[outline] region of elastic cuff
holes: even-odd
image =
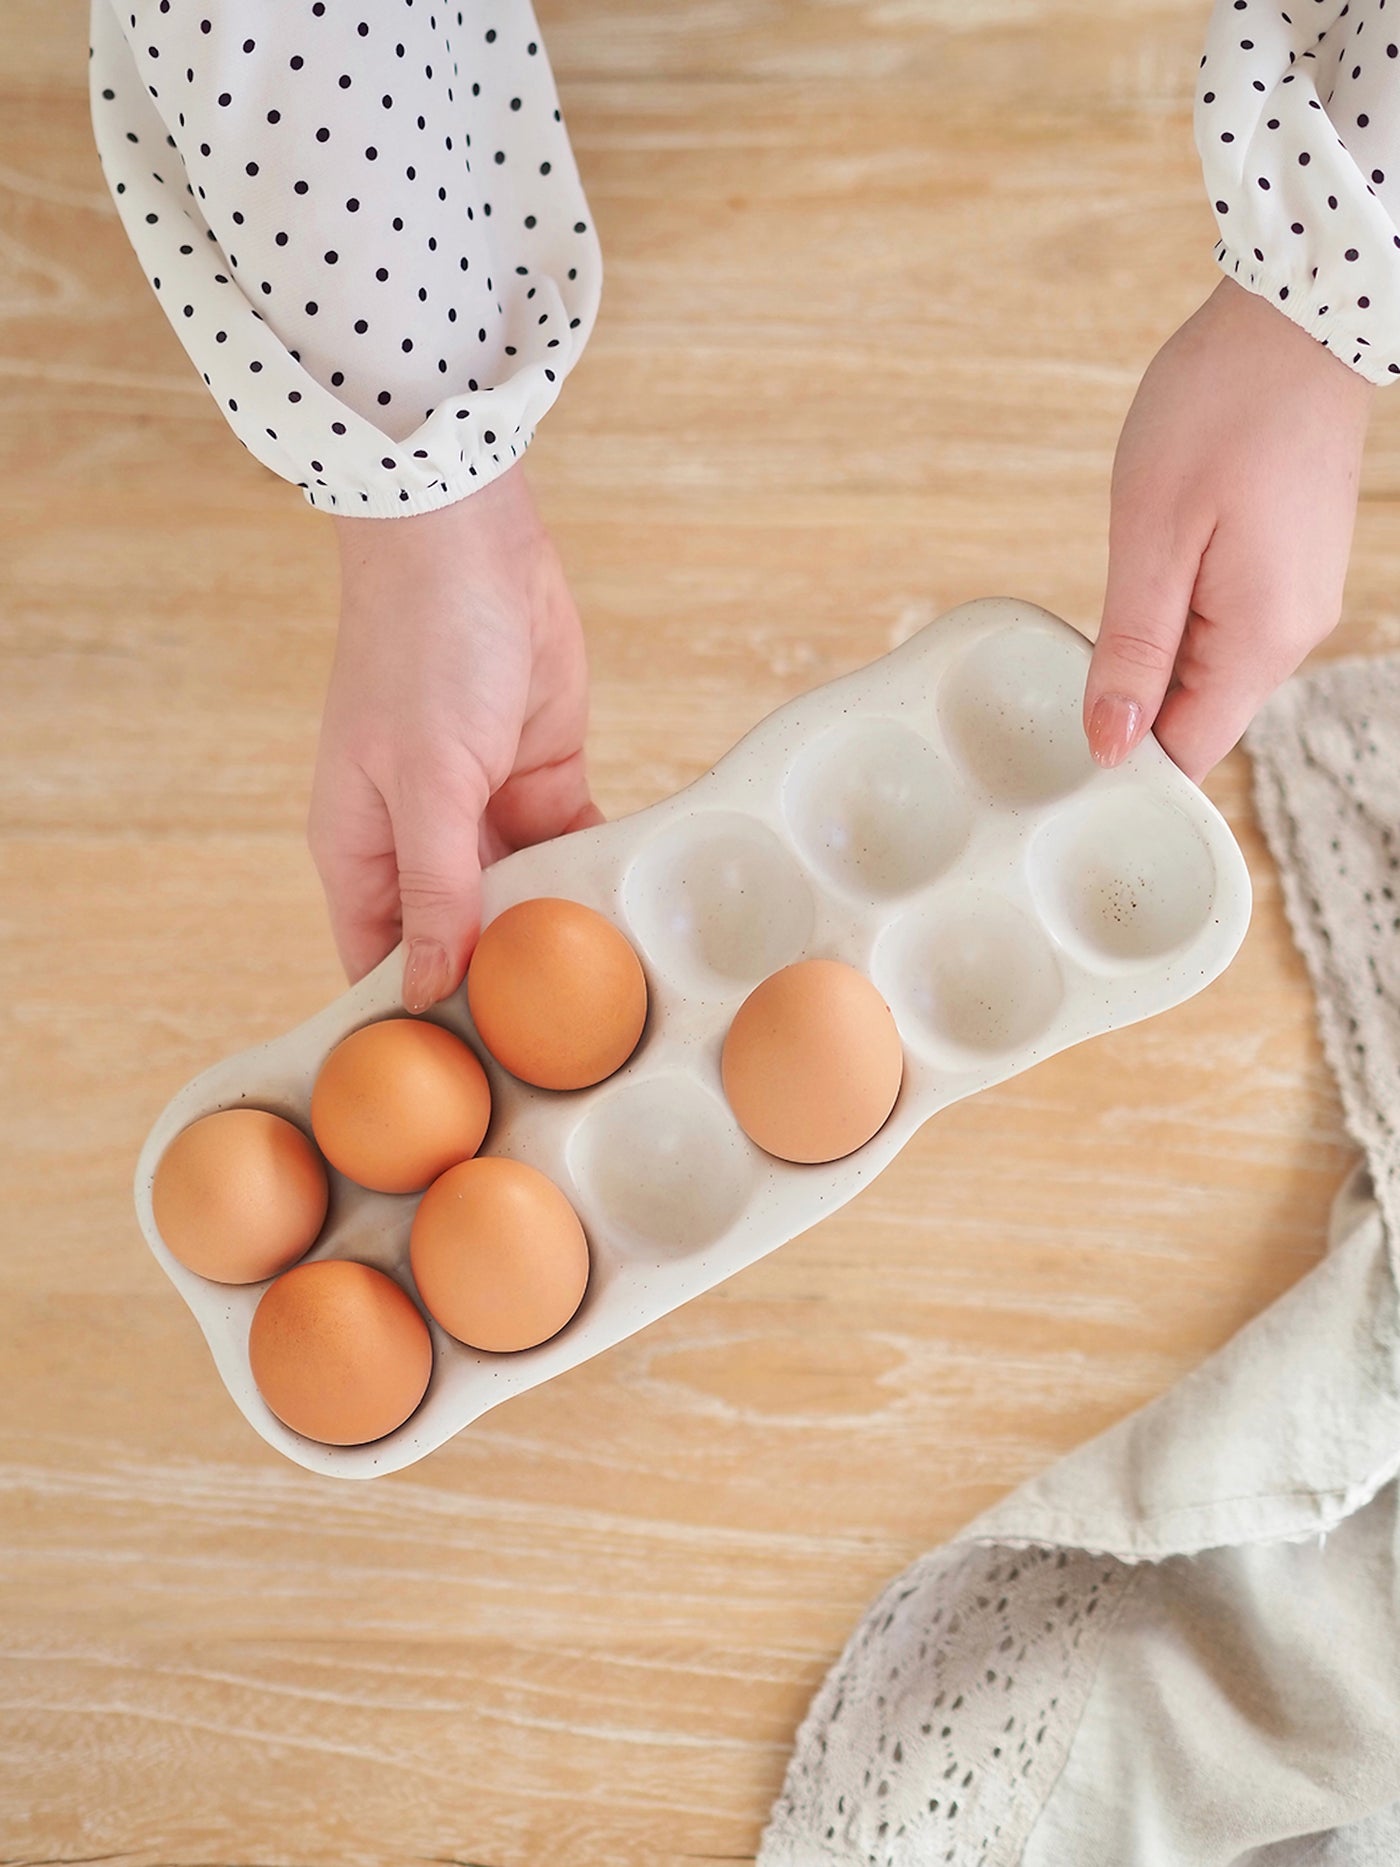
[[[394,493],[379,489],[373,491],[347,484],[301,486],[306,501],[317,510],[337,516],[376,519],[393,519],[429,513],[455,504],[488,486],[522,460],[534,433],[534,429],[521,436],[507,455],[495,456],[451,478],[436,479],[417,487],[402,486]]]
[[[1375,386],[1387,386],[1400,378],[1400,332],[1388,332],[1389,342],[1380,346],[1357,333],[1353,299],[1336,302],[1335,282],[1331,284],[1293,272],[1280,272],[1257,262],[1252,252],[1241,253],[1219,240],[1213,253],[1221,272],[1271,305],[1326,348],[1344,364]]]

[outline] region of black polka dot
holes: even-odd
[[[366,203],[356,196],[335,193],[335,181],[342,187],[350,175],[334,178],[328,199],[323,187],[316,221],[309,219],[299,204],[312,191],[308,177],[284,179],[299,136],[312,138],[322,148],[334,139],[330,110],[325,106],[330,89],[348,91],[358,84],[369,91],[365,103],[375,95],[370,84],[349,70],[349,59],[336,61],[332,42],[325,36],[338,28],[344,45],[347,34],[367,41],[373,21],[352,14],[346,20],[327,0],[314,0],[313,18],[318,21],[315,55],[286,54],[285,43],[280,48],[266,43],[266,32],[214,48],[221,63],[201,94],[193,67],[186,68],[190,88],[181,101],[186,107],[175,115],[181,133],[181,148],[199,148],[201,160],[211,166],[190,175],[186,193],[212,204],[205,209],[208,225],[203,230],[215,249],[215,261],[242,278],[255,299],[265,299],[268,335],[288,346],[277,353],[298,360],[285,331],[273,335],[271,298],[278,297],[281,317],[315,319],[326,335],[350,323],[358,343],[346,352],[348,362],[331,372],[323,362],[319,367],[315,348],[308,343],[309,368],[351,407],[366,413],[373,406],[388,409],[395,401],[404,402],[405,390],[380,387],[400,380],[396,370],[410,367],[389,363],[386,352],[392,351],[396,358],[423,358],[423,367],[444,378],[452,371],[454,355],[461,359],[461,341],[474,326],[479,331],[478,343],[496,342],[507,359],[538,354],[538,348],[558,348],[559,337],[544,339],[549,325],[567,323],[576,332],[583,322],[584,293],[577,287],[581,273],[586,281],[589,261],[567,268],[564,312],[541,312],[530,265],[523,262],[525,245],[509,228],[515,227],[531,236],[527,251],[550,253],[549,239],[571,227],[579,236],[589,231],[575,179],[567,170],[540,201],[520,198],[530,172],[547,179],[558,164],[541,156],[538,140],[546,133],[549,115],[560,124],[561,114],[547,95],[543,99],[529,94],[524,68],[515,65],[516,85],[500,84],[494,60],[485,61],[488,81],[471,81],[471,96],[485,97],[503,127],[498,146],[473,149],[471,134],[439,119],[424,90],[421,103],[409,87],[419,82],[419,70],[428,86],[445,63],[451,66],[438,92],[445,92],[450,107],[455,99],[457,61],[452,46],[446,43],[447,21],[441,36],[444,42],[443,60],[409,62],[396,94],[381,92],[384,132],[375,143],[359,139],[364,161],[389,172],[376,172],[376,186],[382,181],[390,186],[389,199],[381,204],[391,211],[380,220],[380,196]],[[242,81],[234,78],[234,70],[243,71],[229,56],[241,45],[246,56],[276,54],[288,60],[282,70],[301,74],[295,94],[302,99],[300,114],[242,95]],[[214,108],[230,114],[234,104],[261,109],[268,126],[279,126],[279,160],[274,164],[254,133],[240,147],[220,148],[220,136],[208,134],[213,122],[227,122]],[[499,446],[503,457],[509,444],[511,458],[522,452],[539,411],[538,387],[535,404],[516,404],[513,397],[521,392],[503,381],[500,403],[513,399],[503,431],[498,417],[496,428],[487,431],[489,446]],[[525,280],[526,291],[517,303],[495,294],[494,281],[477,270],[477,235],[492,231],[481,226],[486,219],[507,230],[493,271]],[[184,288],[176,300],[180,316],[197,321],[204,307],[199,287],[207,292],[210,279],[229,282],[226,272],[187,272],[180,275]],[[270,357],[238,357],[239,386],[246,391],[255,383],[265,402],[277,371]],[[402,204],[405,184],[413,185],[416,217],[411,240],[400,240],[393,247],[399,258],[392,270],[382,263],[386,224],[397,237],[406,232],[407,213],[393,214],[393,208]],[[307,257],[319,250],[333,284],[312,285],[313,297],[289,264],[294,246]],[[385,308],[369,321],[363,303],[356,303],[356,282],[372,271],[383,290],[376,303]],[[258,245],[244,250],[241,273],[235,272],[240,256],[227,252],[227,239],[219,226],[244,228],[250,223]],[[230,198],[240,164],[246,178],[259,180],[262,192],[256,202],[245,197],[240,206]],[[318,477],[325,469],[318,461],[300,482],[309,492],[314,489],[313,502],[334,505],[336,496],[322,493],[326,482]],[[499,175],[495,201],[481,199],[480,176],[483,156],[490,156],[489,170]],[[455,269],[462,281],[457,295],[464,303],[451,303],[452,294],[439,288],[438,266]],[[404,422],[430,398],[410,386],[398,419]],[[422,140],[413,149],[414,161],[394,163],[405,134],[412,140],[415,124]],[[405,8],[422,5],[428,33],[440,32],[438,16],[426,17],[435,0],[401,0]],[[424,477],[424,484],[436,488],[448,484],[447,469],[435,462]],[[284,378],[273,398],[284,412],[286,404],[302,400],[300,390],[288,392]],[[152,24],[149,56],[154,59],[172,51]],[[533,303],[533,328],[542,334],[533,341],[521,339],[527,305]],[[220,404],[232,408],[236,398],[227,396],[232,383],[219,384],[217,371],[212,372]],[[199,266],[193,234],[180,246],[181,257]],[[352,228],[343,223],[334,233],[336,212],[359,217],[366,225]],[[149,196],[136,205],[154,227],[157,218]],[[348,418],[335,424],[336,439],[349,445]],[[248,415],[265,425],[271,412],[255,403]],[[178,14],[172,0],[157,0],[160,13],[147,12],[153,23],[167,8]],[[224,328],[216,333],[215,343],[226,354],[230,333]],[[1237,136],[1229,116],[1224,118],[1222,142]],[[487,301],[466,297],[480,279]],[[555,388],[559,371],[551,368],[540,380]],[[499,39],[494,28],[483,31],[484,43],[492,47]],[[269,240],[276,254],[287,251],[287,262],[265,254]],[[402,42],[395,44],[395,57],[403,62],[408,50]],[[288,32],[294,31],[295,0],[288,11]],[[117,122],[117,134],[129,134],[135,143],[136,132]],[[490,301],[491,326],[480,323]],[[113,181],[114,190],[126,190],[126,178]],[[249,307],[255,319],[264,323],[264,311]],[[545,64],[540,60],[541,83],[549,83]],[[428,460],[431,449],[417,450],[414,457]],[[482,392],[475,378],[471,379],[472,394]],[[334,244],[327,246],[323,233],[332,233]],[[530,40],[529,54],[543,49]],[[399,187],[400,202],[394,202],[392,188]],[[346,466],[353,472],[352,456],[347,452]],[[423,420],[429,420],[433,409],[423,409]],[[176,149],[172,135],[165,139],[172,150]],[[498,117],[502,104],[508,110],[505,118]],[[305,242],[322,233],[315,246]],[[206,33],[212,32],[212,22],[204,22]],[[240,92],[233,91],[233,82],[240,82]],[[520,178],[521,188],[514,188],[514,178]]]

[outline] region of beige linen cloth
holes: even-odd
[[[1329,1251],[1314,1271],[1169,1393],[1026,1484],[892,1582],[870,1608],[810,1706],[761,1846],[761,1867],[1400,1867],[1400,1318],[1396,1255],[1400,1218],[1400,659],[1334,663],[1289,684],[1250,731],[1259,810],[1281,872],[1290,920],[1314,981],[1323,1037],[1364,1162],[1337,1199]]]

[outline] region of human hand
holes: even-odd
[[[583,752],[587,710],[586,662],[580,618],[520,467],[516,466],[480,491],[438,512],[399,519],[336,519],[342,569],[342,614],[313,783],[307,838],[326,893],[334,939],[351,981],[369,971],[403,937],[406,948],[402,999],[409,1012],[423,1011],[459,985],[479,927],[480,869],[510,850],[603,820],[588,791]]]
[[[1108,581],[1102,623],[1087,682],[1083,715],[1091,749],[1101,764],[1117,765],[1150,728],[1182,771],[1198,782],[1236,742],[1266,698],[1331,631],[1339,618],[1357,501],[1360,461],[1374,388],[1265,300],[1224,279],[1204,304],[1170,339],[1148,367],[1122,431],[1113,470]]]

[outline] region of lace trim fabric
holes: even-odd
[[[1395,1113],[1400,1107],[1400,747],[1400,659],[1367,658],[1335,661],[1284,687],[1262,713],[1245,741],[1254,761],[1256,806],[1279,868],[1288,919],[1316,989],[1319,1025],[1330,1065],[1339,1085],[1349,1129],[1366,1151],[1377,1200],[1385,1217],[1393,1266],[1400,1281],[1400,1142]]]
[[[1136,1575],[1130,1564],[1073,1550],[962,1545],[924,1557],[887,1587],[863,1620],[809,1710],[760,1855],[761,1867],[814,1867],[818,1861],[879,1867],[1001,1867],[1015,1861],[1067,1754],[1103,1643]]]

